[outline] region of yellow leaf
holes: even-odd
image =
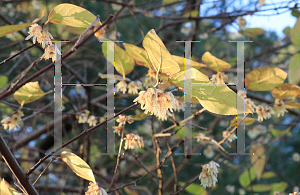
[[[150,68],[150,63],[148,59],[147,52],[143,49],[134,45],[125,43],[123,43],[125,49],[129,56],[133,58],[138,65],[144,66],[148,68]]]
[[[198,10],[194,10],[192,11],[191,11],[187,13],[184,14],[185,17],[198,17],[199,15],[199,11]]]
[[[192,103],[199,104],[200,104],[200,103],[196,97],[192,97],[192,101],[191,99]],[[184,102],[184,98],[186,97],[182,96],[179,100],[183,102]]]
[[[173,59],[177,62],[179,66],[181,71],[184,71],[185,69],[184,70],[185,66],[185,58],[183,57],[178,56],[174,55],[172,55]],[[206,65],[195,61],[191,60],[191,67],[192,67],[199,70],[200,68],[205,67],[206,67]]]
[[[245,188],[246,187],[250,185],[251,184],[251,180],[252,182],[256,177],[256,172],[254,168],[255,167],[251,167],[249,171],[248,170],[247,168],[242,174],[241,174],[239,178],[239,182],[241,185],[241,186]]]
[[[46,23],[50,22],[53,23],[57,24],[61,24],[74,27],[87,28],[96,20],[96,16],[87,10],[81,7],[72,4],[64,3],[65,4],[60,4],[56,6],[53,8],[48,16],[48,20]],[[101,23],[99,20],[99,25],[101,25]]]
[[[260,28],[246,28],[244,32],[245,32],[246,35],[252,37],[252,36],[256,36],[266,33],[266,31],[264,29]]]
[[[300,103],[296,102],[289,101],[285,102],[285,106],[288,108],[293,109],[300,109]]]
[[[245,126],[246,125],[250,125],[253,124],[256,120],[256,119],[248,117],[246,117],[244,121]],[[236,117],[230,122],[230,126],[236,126],[237,124],[237,119]],[[242,118],[243,117],[239,117],[237,118]]]
[[[202,57],[202,61],[206,64],[213,70],[217,72],[222,72],[232,67],[231,66],[229,63],[228,63],[224,61],[219,59],[212,55],[211,54],[210,52],[205,52]]]
[[[210,82],[208,77],[197,70],[193,68],[189,70],[180,72],[173,75],[172,76],[169,81],[170,82],[177,87],[182,90],[184,90],[184,84],[186,79],[192,79],[192,96],[198,99],[201,105],[209,111],[216,114],[227,115],[237,115],[237,96],[235,92],[230,89],[227,85],[220,85],[216,86],[216,85]],[[245,113],[252,113],[248,105],[246,104]],[[242,99],[238,96],[238,101],[242,104],[244,103]]]
[[[114,57],[114,62],[113,61],[110,63],[114,63],[115,69],[116,67],[117,72],[119,72],[123,77],[125,80],[125,75],[129,74],[133,69],[135,64],[133,58],[129,56],[127,52],[118,46],[119,45],[114,44],[114,50],[115,54]],[[102,51],[105,57],[107,58],[107,42],[103,42],[102,45]],[[112,51],[113,48],[109,48],[109,52],[113,52]]]
[[[24,104],[33,102],[39,99],[51,91],[50,91],[46,93],[43,92],[40,87],[38,81],[34,81],[36,82],[31,82],[27,83],[14,93],[13,96],[16,101],[21,104],[22,104],[23,101],[23,105]]]
[[[3,179],[2,179],[0,183],[0,194],[3,195],[14,195],[21,194],[13,188],[12,187],[12,186]]]
[[[139,194],[137,191],[133,190],[129,189],[131,188],[125,187],[124,186],[124,191],[129,195],[139,195]]]
[[[71,27],[67,27],[65,31],[69,33],[76,34],[82,34],[86,29],[87,28],[83,28]]]
[[[250,153],[255,154],[250,156],[251,163],[254,168],[256,172],[257,179],[260,180],[265,164],[265,156],[264,152],[265,152],[263,145],[259,144],[254,144],[256,145],[252,145],[250,149]]]
[[[204,187],[200,185],[195,183],[193,183],[191,184],[185,188],[185,192],[186,191],[191,194],[196,195],[207,195],[207,191],[203,188]],[[184,182],[179,182],[179,185],[183,187],[186,183]]]
[[[89,181],[96,183],[95,178],[91,169],[88,164],[79,157],[76,155],[70,152],[63,151],[61,154],[61,157],[62,161],[63,161],[68,164],[68,165],[72,170],[72,171],[80,177]]]
[[[289,72],[288,79],[289,83],[296,84],[298,84],[300,81],[300,54],[298,53],[296,54],[294,54],[291,59],[289,64],[288,71]],[[300,32],[300,29],[299,30]],[[300,45],[300,42],[299,43]]]
[[[272,89],[272,94],[274,98],[279,99],[284,99],[288,97],[300,97],[300,87],[296,85],[288,83],[285,83],[277,87],[273,90]]]
[[[180,68],[178,64],[173,58],[172,56],[166,48],[165,46],[154,30],[153,29],[148,32],[143,41],[143,46],[148,54],[148,58],[151,64],[152,68],[156,71],[158,71],[164,73],[168,75],[171,75],[180,71]]]
[[[281,69],[280,69],[276,67],[264,67],[257,69],[250,72],[246,75],[245,82],[245,87],[250,90],[255,91],[267,91],[272,90],[283,83],[287,76],[287,73]]]

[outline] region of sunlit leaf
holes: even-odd
[[[276,177],[276,173],[272,172],[266,172],[262,174],[261,178],[263,179],[267,179],[271,178]]]
[[[285,102],[285,106],[288,108],[293,109],[300,109],[300,103],[296,102],[289,101]]]
[[[266,31],[264,29],[260,28],[246,28],[244,31],[246,35],[252,37],[252,36],[256,36],[266,33]]]
[[[247,190],[250,191],[259,192],[271,191],[273,188],[273,186],[272,185],[262,184],[254,184],[256,185],[249,186]]]
[[[6,85],[8,81],[8,77],[5,75],[1,75],[0,78],[0,89],[6,86]]]
[[[255,167],[251,167],[249,171],[248,170],[247,168],[242,174],[241,174],[239,178],[239,183],[240,181],[241,186],[245,188],[251,184],[251,181],[253,181],[256,177],[256,172],[254,168]],[[250,171],[250,176],[249,174]],[[250,179],[251,177],[251,180]]]
[[[163,0],[163,4],[166,4],[171,3],[176,1],[178,0]]]
[[[148,58],[151,64],[151,67],[156,71],[158,71],[164,73],[168,75],[171,75],[180,71],[180,68],[177,62],[173,58],[161,40],[153,29],[148,32],[143,41],[143,46],[148,54]]]
[[[287,187],[288,186],[286,182],[278,182],[280,183],[276,183],[270,184],[274,187],[273,188],[270,194],[271,195],[273,195],[273,192],[276,191],[280,192],[284,192]]]
[[[284,27],[283,33],[286,34],[290,34],[290,30],[291,28],[290,27],[286,27],[285,29]]]
[[[114,63],[115,67],[118,73],[120,73],[123,77],[123,78],[133,70],[135,63],[132,57],[129,56],[127,52],[118,46],[119,45],[114,44],[114,62],[112,60],[111,63]],[[107,59],[107,42],[103,42],[102,45],[102,52]],[[113,48],[112,47],[108,47],[109,51],[108,52],[113,52]]]
[[[289,83],[294,84],[298,84],[300,81],[300,54],[298,53],[296,54],[294,54],[291,59],[289,65],[288,69],[289,73],[288,77]],[[299,28],[299,32],[300,34],[300,30]],[[299,44],[300,46],[300,41]]]
[[[12,25],[8,25],[0,27],[0,37],[2,37],[9,34],[20,31],[25,28],[29,27],[32,23],[24,23],[22,24]]]
[[[207,195],[207,192],[201,185],[193,183],[191,184],[187,187],[186,186],[185,191],[189,192],[190,194],[197,195]],[[179,182],[179,185],[183,187],[186,183],[184,182]]]
[[[191,102],[195,104],[200,104],[200,103],[196,97],[192,97],[192,98]],[[179,100],[183,102],[185,101],[184,98],[185,100],[185,96],[182,96]]]
[[[210,52],[205,52],[202,57],[202,61],[213,70],[217,72],[222,72],[232,67],[231,66],[229,63],[228,63],[224,61],[219,59],[212,55],[211,54]]]
[[[268,91],[272,90],[283,83],[287,76],[287,73],[281,69],[280,69],[276,67],[261,67],[263,68],[256,69],[250,72],[246,75],[245,82],[245,87],[250,90],[255,91]]]
[[[85,28],[70,27],[67,27],[65,31],[73,34],[81,34],[87,29]]]
[[[172,55],[173,59],[177,62],[180,68],[180,71],[184,71],[185,69],[185,58],[183,57],[178,56],[174,55]],[[199,70],[200,68],[204,67],[208,66],[207,65],[197,62],[193,60],[191,60],[191,67]]]
[[[148,58],[147,53],[144,49],[131,44],[123,43],[125,49],[129,56],[133,58],[138,65],[144,66],[148,68],[151,66],[149,61]]]
[[[260,144],[255,144],[250,147],[250,153],[255,155],[251,155],[250,157],[251,163],[256,172],[256,176],[258,180],[260,180],[265,164],[265,153],[264,146]]]
[[[38,81],[34,81],[36,82],[31,82],[27,83],[19,89],[13,94],[14,99],[20,103],[20,104],[24,103],[25,104],[33,102],[39,99],[51,91],[50,91],[46,93],[43,92],[40,87]]]
[[[91,169],[88,164],[79,157],[76,155],[70,152],[63,151],[61,154],[61,157],[62,161],[63,161],[68,164],[68,165],[72,170],[72,171],[80,177],[89,181],[96,183],[95,178]]]
[[[300,46],[300,35],[299,37],[300,29],[300,17],[299,17],[296,22],[294,27],[290,30],[290,36],[292,43],[298,46]]]
[[[272,89],[272,94],[274,98],[279,99],[284,99],[288,97],[300,97],[300,87],[296,85],[288,83],[285,83],[277,87],[273,90]]]
[[[277,137],[284,134],[285,132],[285,130],[282,130],[272,129],[271,132],[273,136]],[[291,137],[292,135],[293,134],[289,131],[288,133],[287,131],[287,135]]]
[[[15,195],[20,194],[19,192],[15,190],[12,186],[3,179],[2,179],[0,183],[0,194],[3,195]]]
[[[83,28],[87,28],[96,20],[96,16],[87,10],[81,7],[72,4],[64,3],[65,4],[60,4],[54,7],[51,11],[48,16],[48,21],[45,23],[49,22],[57,24],[61,24],[69,26]],[[101,23],[99,20],[99,25],[101,25]]]
[[[198,17],[199,15],[199,11],[198,10],[195,10],[188,12],[184,14],[184,17]]]
[[[256,119],[250,117],[246,117],[244,120],[244,124],[246,125],[250,125],[254,123],[256,120]],[[230,121],[230,126],[232,126],[232,127],[237,125],[237,118],[236,117],[234,118]],[[239,118],[239,122],[243,117],[238,117]]]

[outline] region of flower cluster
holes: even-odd
[[[300,161],[300,157],[299,153],[294,153],[293,155],[293,159],[295,162],[299,162]]]
[[[6,129],[8,128],[9,131],[15,128],[15,127],[19,128],[20,126],[21,117],[24,116],[23,112],[20,110],[17,111],[17,112],[10,117],[8,116],[4,117],[1,121],[2,124],[5,130]]]
[[[175,98],[171,92],[167,92],[165,93],[162,91],[158,89],[152,88],[148,88],[148,90],[146,91],[141,91],[139,92],[139,96],[133,101],[141,104],[141,108],[143,111],[144,109],[146,114],[149,112],[153,115],[157,116],[160,120],[167,120],[167,116],[169,113],[169,109],[172,113],[173,111],[174,110],[172,109],[177,110],[183,109],[183,105],[179,100]]]
[[[199,179],[201,180],[201,184],[205,189],[208,185],[208,187],[215,186],[216,182],[218,181],[217,179],[217,175],[218,171],[217,167],[220,167],[219,164],[213,161],[210,161],[209,164],[202,165],[202,172],[200,174]]]
[[[107,195],[107,192],[102,188],[98,186],[98,183],[96,183],[90,182],[90,185],[88,187],[88,191],[84,193],[86,194],[84,195]]]
[[[232,194],[233,194],[235,190],[235,186],[231,185],[227,185],[226,188],[227,192],[231,193]]]
[[[128,84],[128,86],[127,85],[125,80],[120,81],[116,86],[116,90],[114,91],[118,92],[119,91],[123,93],[124,95],[126,92],[128,87],[128,91],[129,94],[134,94],[132,95],[138,94],[138,90],[141,89],[142,85],[143,84],[139,81],[133,81]]]
[[[138,135],[130,133],[126,135],[126,138],[124,138],[125,142],[124,150],[125,148],[125,150],[129,149],[140,148],[144,147],[144,144],[143,137],[141,137]]]
[[[248,131],[247,135],[248,133],[248,135],[251,139],[255,139],[258,135],[267,133],[267,128],[264,126],[260,125],[256,125],[255,127]]]
[[[81,114],[80,115],[76,115],[76,119],[78,119],[78,123],[88,123],[90,127],[92,127],[96,126],[97,122],[97,118],[93,115],[90,115],[89,117],[90,111],[88,110],[83,110]],[[105,119],[102,117],[101,116],[99,121],[100,123],[104,121]]]
[[[220,84],[224,84],[226,80],[227,82],[228,80],[228,76],[221,72],[217,72],[217,74],[212,75],[212,78],[210,80],[214,83],[218,85]]]
[[[114,131],[114,133],[118,133],[119,137],[120,136],[120,132],[123,130],[124,126],[126,123],[126,122],[130,124],[134,122],[133,118],[129,115],[130,116],[120,115],[119,114],[119,118],[116,120],[119,124],[119,125],[112,128],[116,129]]]
[[[37,42],[43,45],[41,46],[46,49],[45,50],[44,54],[41,57],[42,60],[43,58],[47,60],[47,59],[52,58],[53,63],[56,59],[56,52],[58,55],[62,55],[61,54],[58,48],[54,45],[52,43],[51,39],[53,39],[53,37],[47,30],[43,30],[42,27],[35,23],[36,24],[32,24],[29,28],[29,32],[28,30],[29,35],[24,39],[27,40],[28,40],[33,37],[33,42],[34,44]],[[47,48],[46,46],[47,44]]]
[[[270,106],[266,105],[268,106],[264,106],[260,105],[256,107],[256,112],[258,115],[258,121],[260,121],[260,122],[264,120],[262,119],[267,119],[271,118],[271,115],[275,113],[274,112],[273,110]]]
[[[300,193],[298,192],[292,192],[294,193],[289,193],[289,195],[300,195]]]
[[[228,136],[227,140],[230,142],[231,142],[237,138],[236,134],[234,133],[233,133],[230,135],[229,136],[230,132],[228,131],[223,131],[222,136],[223,134],[223,138],[227,137]]]
[[[245,195],[246,193],[244,189],[240,188],[238,191],[239,195]]]

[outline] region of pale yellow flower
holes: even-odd
[[[76,119],[78,119],[78,123],[86,123],[88,119],[88,116],[90,112],[87,110],[83,110],[81,114],[80,115],[76,115]]]
[[[62,55],[61,54],[58,48],[54,45],[48,45],[48,46],[45,50],[44,54],[41,57],[42,60],[43,58],[47,60],[47,59],[52,58],[52,61],[53,63],[56,59],[56,53],[57,51],[58,55]]]
[[[233,194],[235,190],[235,186],[231,185],[227,185],[226,188],[226,189],[229,193]]]
[[[25,38],[25,40],[29,40],[32,36],[33,38],[33,42],[35,45],[36,41],[41,44],[42,44],[42,47],[45,48],[45,45],[48,44],[52,45],[51,39],[53,39],[52,35],[46,30],[43,30],[42,27],[37,24],[32,24],[29,28],[29,32],[28,30],[29,35]]]
[[[295,162],[299,162],[300,161],[300,157],[299,153],[294,153],[293,155],[293,159]]]
[[[96,183],[90,182],[89,186],[88,187],[88,191],[84,193],[86,194],[84,195],[107,195],[107,192],[102,188],[98,186],[98,183]]]
[[[138,135],[130,133],[126,135],[126,138],[124,138],[125,142],[124,150],[125,148],[125,150],[129,149],[140,148],[144,147],[144,144],[143,137],[141,137]]]
[[[276,99],[275,102],[274,106],[278,113],[278,117],[282,116],[280,115],[284,116],[284,113],[287,112],[288,112],[285,105],[283,101],[279,99]]]
[[[244,189],[240,188],[238,191],[239,195],[245,195],[246,193]]]
[[[213,157],[215,154],[214,150],[212,145],[208,145],[203,151],[203,154],[208,158],[213,158]]]
[[[116,133],[120,136],[121,131],[123,130],[123,126],[118,125],[120,126],[116,126],[112,127],[114,128],[114,133]]]
[[[244,101],[250,108],[254,113],[254,111],[256,107],[256,106],[253,101],[249,98],[245,99]]]
[[[258,115],[258,120],[259,122],[263,121],[263,120],[265,117],[264,118],[265,114],[265,110],[264,106],[260,105],[256,107],[256,112]]]
[[[204,188],[208,187],[215,186],[217,181],[217,175],[218,171],[217,167],[220,167],[219,164],[211,160],[209,164],[202,165],[202,172],[200,174],[199,179],[201,180],[201,184]]]
[[[243,99],[248,97],[246,96],[247,92],[243,90],[238,90],[237,95],[241,97]]]
[[[91,117],[90,115],[87,121],[87,122],[89,125],[90,126],[94,126],[92,127],[96,126],[97,120],[95,116],[93,115],[91,115]]]
[[[275,113],[274,112],[273,110],[270,106],[266,105],[268,106],[264,106],[264,118],[267,119],[271,118],[271,115]]]
[[[228,76],[226,75],[222,72],[217,72],[217,74],[212,75],[212,78],[210,79],[212,83],[213,81],[213,83],[218,85],[220,84],[224,84],[226,80],[227,82],[228,80]]]
[[[126,116],[124,115],[119,115],[119,118],[116,120],[119,124],[124,125],[125,125],[126,121]]]
[[[7,127],[9,131],[17,127],[17,128],[20,127],[19,123],[18,123],[19,121],[17,116],[12,117],[14,118],[7,116],[5,117],[1,120],[2,126],[3,124],[4,129],[7,129]]]
[[[223,138],[224,138],[228,136],[230,137],[227,138],[229,142],[231,142],[237,138],[236,134],[234,133],[233,133],[230,135],[229,136],[230,132],[228,131],[224,131],[222,132]]]
[[[116,86],[116,92],[120,91],[124,94],[125,94],[127,89],[127,85],[125,80],[123,80],[119,82]]]
[[[134,94],[132,95],[138,94],[138,90],[141,89],[142,85],[143,84],[139,81],[133,81],[129,83],[128,86],[128,93],[130,94]]]

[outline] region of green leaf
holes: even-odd
[[[54,7],[51,11],[48,16],[48,20],[46,23],[50,22],[53,23],[57,24],[61,24],[74,27],[87,28],[96,20],[96,16],[87,10],[81,7],[72,4],[64,3],[65,4],[60,4]],[[101,26],[101,22],[99,22],[100,24]]]
[[[246,125],[250,125],[252,124],[257,120],[255,119],[250,117],[246,117],[244,120],[244,124]],[[231,120],[230,125],[231,126],[233,127],[237,125],[237,119],[235,116],[235,118]],[[238,117],[240,121],[243,117]]]
[[[244,31],[246,35],[252,37],[252,36],[256,36],[266,33],[266,31],[264,29],[260,28],[246,28]]]
[[[147,53],[144,49],[131,44],[123,43],[125,49],[129,56],[133,58],[138,65],[144,66],[148,68],[152,67],[151,66],[150,63],[148,59]]]
[[[198,10],[195,10],[188,12],[184,14],[184,17],[198,17],[199,15],[199,11]]]
[[[33,102],[39,99],[48,93],[52,91],[52,90],[46,93],[43,92],[40,87],[38,81],[34,81],[36,82],[31,82],[27,83],[18,90],[13,94],[14,99],[20,104],[25,104]]]
[[[300,16],[300,12],[297,8],[293,8],[291,14],[293,16],[297,18]]]
[[[300,46],[300,35],[299,37],[300,31],[300,17],[299,17],[296,22],[295,26],[290,30],[290,34],[291,40],[294,45]]]
[[[300,87],[296,85],[287,83],[285,83],[277,87],[273,90],[272,89],[272,94],[274,98],[279,99],[284,99],[288,97],[300,97]]]
[[[174,55],[172,55],[173,59],[177,62],[180,68],[180,71],[184,71],[185,69],[184,70],[185,66],[185,58],[183,57],[178,56]],[[199,70],[200,68],[205,67],[206,67],[206,65],[195,61],[191,60],[191,67],[192,67]]]
[[[25,28],[29,27],[32,23],[23,23],[25,24],[9,25],[8,25],[0,27],[0,37],[2,37],[12,33],[20,31]]]
[[[190,184],[187,188],[186,186],[185,191],[189,192],[190,194],[197,195],[207,195],[207,192],[201,185],[192,183],[193,184]],[[186,183],[184,182],[179,182],[179,185],[183,187]]]
[[[148,58],[150,62],[151,66],[156,72],[158,71],[162,73],[164,73],[168,75],[171,75],[180,71],[180,68],[178,64],[173,58],[161,40],[156,33],[154,29],[153,29],[148,32],[143,41],[143,46],[148,54]]]
[[[239,183],[240,181],[241,186],[245,188],[251,184],[251,181],[253,181],[256,177],[256,172],[254,168],[255,167],[251,167],[249,173],[250,171],[250,175],[249,176],[248,170],[246,170],[241,174],[239,178]],[[251,177],[251,180],[250,179]]]
[[[289,74],[288,77],[289,83],[293,84],[297,84],[296,85],[300,82],[300,53],[297,53],[293,55],[290,61],[288,69]],[[299,46],[300,44],[300,38],[299,40]],[[299,34],[300,32],[300,27],[299,28]],[[300,24],[298,25],[300,26]]]
[[[206,64],[213,70],[217,72],[222,72],[232,67],[231,66],[229,63],[228,63],[224,61],[219,59],[212,55],[211,54],[210,52],[205,52],[202,57],[202,61]]]
[[[264,146],[260,144],[255,144],[250,147],[250,153],[255,154],[250,156],[251,163],[256,172],[256,176],[258,180],[260,180],[265,164],[265,153]]]
[[[8,81],[8,77],[5,75],[1,75],[0,78],[0,89],[6,86],[6,85]]]
[[[82,178],[92,182],[96,183],[95,178],[91,169],[88,164],[79,157],[76,155],[70,152],[63,151],[61,154],[61,157],[62,161],[63,161],[68,164],[68,165],[72,170],[75,174]]]
[[[173,3],[174,2],[178,0],[163,0],[163,4]]]
[[[190,70],[180,72],[175,74],[170,78],[169,82],[177,87],[182,90],[184,90],[185,79],[192,79],[192,96],[197,98],[202,106],[212,113],[224,115],[237,115],[237,96],[235,92],[230,89],[227,85],[216,85],[210,82],[208,77],[192,67]],[[252,113],[248,105],[245,106],[246,113]],[[238,102],[242,104],[244,103],[242,99],[238,96]]]
[[[274,187],[273,188],[270,194],[271,195],[273,195],[274,191],[282,192],[285,191],[286,187],[287,189],[287,183],[285,182],[278,182],[280,183],[276,183],[270,184]]]
[[[271,178],[276,177],[276,174],[273,172],[266,172],[262,174],[261,178],[263,179],[267,179]]]
[[[286,34],[290,34],[291,27],[290,29],[290,27],[286,27],[285,29],[284,27],[283,33]]]
[[[125,80],[125,75],[129,74],[133,70],[135,63],[132,57],[129,56],[127,52],[114,43],[114,62],[112,60],[111,63],[114,63],[115,67],[118,73],[120,73],[123,77]],[[107,59],[107,42],[103,42],[102,45],[102,52]],[[109,50],[109,52],[113,52],[113,48],[111,47],[112,48],[108,48]],[[112,43],[111,41],[110,43]]]
[[[282,130],[272,129],[271,132],[273,136],[277,137],[283,134],[285,134],[285,130]],[[288,134],[287,135],[291,137],[292,135],[290,131],[286,133]]]
[[[250,90],[255,91],[269,91],[275,89],[275,88],[283,83],[287,76],[287,73],[281,69],[280,69],[276,67],[261,67],[263,68],[256,69],[250,72],[246,75],[245,82],[245,87]]]
[[[253,191],[252,190],[255,192],[260,192],[271,191],[273,187],[272,185],[261,184],[258,184],[250,186],[246,189],[249,191]]]

